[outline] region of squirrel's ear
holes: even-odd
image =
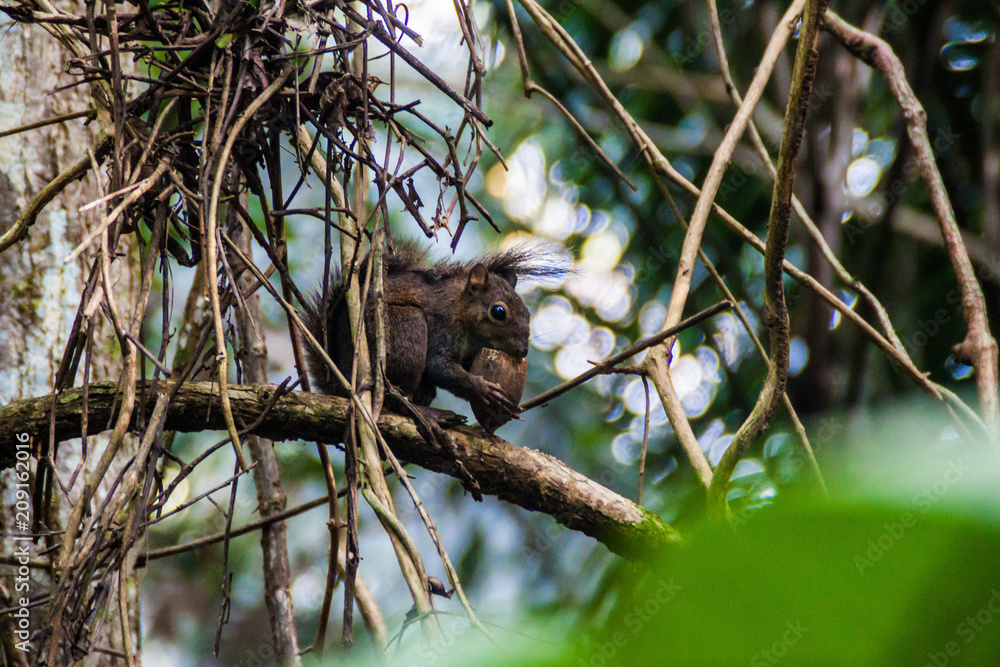
[[[512,271],[501,271],[496,274],[505,279],[509,283],[511,287],[516,288],[518,278],[517,273],[511,270]]]
[[[477,263],[470,271],[467,285],[469,289],[479,289],[485,286],[488,282],[489,272],[485,265],[481,263]]]

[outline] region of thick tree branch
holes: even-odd
[[[680,541],[677,531],[654,515],[542,452],[517,446],[472,427],[465,426],[448,429],[463,464],[479,482],[484,495],[492,495],[527,509],[547,513],[565,526],[596,538],[615,553],[631,558],[645,557]],[[268,413],[261,415],[262,408],[272,400],[276,385],[229,385],[229,397],[235,422],[250,433],[278,441],[295,440],[339,442],[347,416],[348,400],[337,397],[292,391],[276,400]],[[227,430],[216,383],[207,382],[186,383],[171,401],[164,428],[178,431]],[[410,419],[384,412],[379,420],[380,431],[399,458],[433,471],[458,477],[453,454],[425,442]],[[26,432],[37,438],[48,434],[52,395],[14,402],[0,409],[0,468],[11,465],[15,454],[15,434]],[[65,390],[58,398],[55,428],[56,440],[72,439],[79,434],[83,400],[82,388]],[[91,430],[112,423],[118,383],[95,383],[89,387],[88,419]],[[142,411],[149,413],[155,396],[169,392],[175,383],[165,381],[147,385],[145,395],[151,399]]]

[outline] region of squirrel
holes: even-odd
[[[469,371],[484,350],[495,350],[510,356],[515,367],[522,368],[529,346],[529,311],[515,289],[519,277],[557,277],[567,272],[535,245],[522,245],[465,262],[445,261],[430,263],[425,252],[412,243],[400,243],[383,258],[386,317],[386,377],[396,390],[416,406],[429,406],[439,387],[471,402],[482,425],[489,431],[517,416],[517,402],[524,384],[523,369],[513,383],[503,380],[505,374],[493,375],[501,384]],[[307,325],[345,377],[349,375],[353,359],[353,340],[345,298],[346,287],[340,279],[307,310]],[[315,351],[308,352],[309,371],[319,392],[343,394],[325,363]],[[375,356],[374,298],[367,299],[365,321],[370,353]],[[365,275],[370,255],[360,264],[361,275]],[[504,387],[515,387],[513,400]],[[493,418],[482,419],[481,411],[486,410]],[[436,411],[436,421],[447,411]]]

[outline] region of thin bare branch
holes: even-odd
[[[823,27],[841,42],[854,55],[882,73],[899,104],[920,170],[929,190],[947,252],[961,289],[963,309],[968,331],[965,340],[952,347],[956,360],[974,367],[982,417],[996,443],[1000,437],[1000,397],[998,393],[998,348],[989,328],[984,297],[959,229],[952,206],[936,163],[927,130],[926,113],[910,87],[901,63],[887,43],[875,36],[851,26],[831,11],[826,11]]]
[[[792,210],[791,203],[797,158],[804,134],[809,101],[815,77],[818,54],[816,48],[820,21],[826,6],[825,0],[808,0],[804,8],[786,115],[767,230],[764,273],[765,279],[765,321],[769,329],[770,356],[767,376],[754,408],[738,430],[715,470],[710,490],[710,508],[720,516],[724,516],[728,483],[737,464],[742,458],[755,435],[769,424],[783,396],[788,374],[789,356],[789,316],[785,302],[783,282],[783,264]]]

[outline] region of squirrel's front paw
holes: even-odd
[[[445,427],[455,426],[465,424],[467,420],[465,416],[459,414],[449,410],[429,407],[424,407],[423,410],[432,420],[440,426]]]
[[[489,381],[479,376],[474,376],[476,391],[481,399],[493,408],[501,411],[510,419],[516,418],[519,413],[518,405],[514,402],[498,384]]]

